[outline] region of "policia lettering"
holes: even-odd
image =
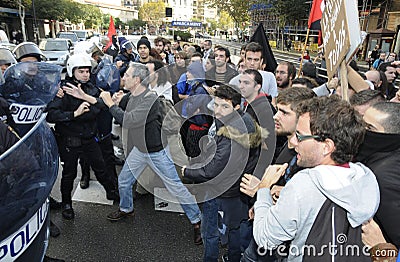
[[[15,103],[14,103],[10,105],[10,111],[14,121],[17,124],[29,124],[36,123],[40,118],[46,106],[47,105],[27,105]]]
[[[43,204],[25,225],[24,225],[18,230],[2,242],[0,244],[0,261],[12,261],[16,260],[19,256],[23,254],[24,252],[30,245],[36,237],[38,233],[41,229],[46,220],[48,214],[49,206],[49,202],[46,198],[46,200]]]

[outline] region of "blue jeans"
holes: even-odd
[[[135,146],[129,154],[122,169],[118,178],[118,182],[120,198],[120,210],[124,212],[130,212],[134,210],[133,203],[132,187],[146,166],[149,165],[152,169],[162,180],[166,188],[172,195],[176,196],[188,218],[193,225],[201,220],[201,213],[194,197],[182,183],[176,171],[173,161],[165,149],[152,153],[146,153],[140,152]]]
[[[247,203],[242,200],[240,196],[235,197],[227,197],[229,198],[220,197],[218,200],[220,205],[220,209],[224,212],[223,220],[227,227],[228,241],[228,255],[229,261],[239,262],[241,257],[241,250],[242,238],[240,229],[242,222],[247,221],[248,217],[248,207]]]
[[[202,213],[203,217],[202,218],[201,231],[203,242],[204,247],[203,262],[214,262],[218,261],[219,249],[219,241],[218,220],[219,216],[218,215],[219,204],[218,199],[212,199],[203,203]]]

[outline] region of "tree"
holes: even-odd
[[[89,5],[85,5],[83,10],[84,16],[85,27],[87,28],[91,28],[100,27],[102,20],[102,14],[99,8],[95,6]]]
[[[232,19],[227,12],[223,11],[221,11],[219,16],[218,26],[222,29],[226,31],[227,30],[233,25],[233,23]]]
[[[136,30],[137,30],[141,27],[144,27],[146,24],[147,23],[143,21],[138,19],[134,19],[127,22],[127,23],[131,29]]]
[[[303,0],[287,0],[283,1],[279,0],[266,1],[272,4],[272,9],[279,17],[280,22],[280,26],[283,27],[286,25],[293,25],[297,23],[301,20],[307,19],[310,11],[310,7],[311,7],[309,3]]]
[[[244,29],[244,28],[243,24],[249,20],[249,16],[248,13],[250,5],[249,1],[237,0],[207,0],[207,5],[208,3],[210,7],[215,7],[222,11],[225,11],[233,20],[235,24],[237,35],[239,35],[239,28]]]
[[[162,23],[162,18],[166,17],[165,16],[165,3],[161,1],[157,2],[151,2],[143,4],[139,10],[139,19],[140,19],[148,23],[148,24],[159,25]]]

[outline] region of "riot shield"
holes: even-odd
[[[54,97],[58,89],[60,81],[61,67],[43,63],[21,63],[7,69],[5,73],[5,82],[0,87],[0,92],[10,104],[13,111],[13,117],[18,127],[22,126],[24,131],[20,140],[0,156],[0,261],[41,261],[47,248],[49,215],[48,217],[49,206],[47,200],[57,176],[59,163],[57,145],[53,134],[45,119],[46,115],[42,113],[46,106]]]
[[[0,94],[7,100],[10,105],[10,109],[13,119],[17,126],[17,130],[20,136],[22,136],[27,133],[40,118],[46,106],[54,97],[58,90],[60,84],[62,67],[44,62],[23,62],[11,66],[4,72],[4,83],[0,87]]]

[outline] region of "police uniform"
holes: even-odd
[[[117,186],[108,177],[105,172],[105,165],[100,148],[96,140],[97,130],[97,124],[96,122],[97,116],[104,104],[98,103],[89,106],[89,111],[84,113],[80,116],[74,117],[74,112],[84,101],[71,96],[66,93],[63,98],[56,97],[48,106],[48,110],[47,121],[56,123],[55,128],[61,161],[64,161],[61,183],[62,203],[71,205],[71,195],[73,187],[73,182],[77,175],[77,165],[79,156],[82,155],[88,160],[95,174],[97,179],[103,186],[107,193],[107,198],[111,200],[118,200],[118,195]],[[85,93],[94,97],[99,97],[99,90],[90,82],[80,84]],[[67,80],[67,82],[72,82],[72,80]],[[75,85],[78,83],[72,83]]]

